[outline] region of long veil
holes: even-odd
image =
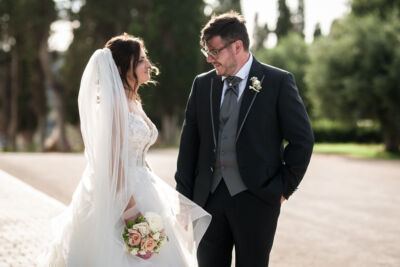
[[[40,266],[113,266],[113,246],[120,241],[116,226],[120,223],[122,214],[129,198],[127,175],[128,152],[127,147],[128,123],[128,105],[120,76],[109,49],[105,48],[96,51],[91,57],[84,71],[81,81],[78,99],[81,131],[85,147],[85,156],[87,164],[79,184],[73,195],[71,203],[63,213],[52,221],[53,241],[48,250],[37,259]]]
[[[82,135],[85,147],[85,156],[87,164],[81,180],[73,196],[72,202],[62,214],[53,220],[52,227],[54,239],[48,251],[39,258],[39,266],[115,266],[120,256],[125,257],[124,246],[121,235],[124,223],[121,217],[133,191],[129,188],[129,184],[141,185],[131,180],[136,178],[127,175],[134,173],[137,166],[128,162],[128,137],[129,131],[128,118],[129,112],[127,100],[122,82],[111,52],[108,48],[96,50],[91,57],[83,73],[79,93],[78,101]],[[153,178],[149,188],[141,188],[141,191],[155,192],[162,201],[161,207],[164,216],[168,217],[170,229],[176,247],[186,262],[192,261],[191,266],[195,266],[195,251],[211,220],[211,216],[198,206],[168,186],[152,173]],[[139,209],[153,208],[145,203]]]
[[[79,242],[87,240],[84,245],[88,248],[88,253],[83,253],[81,248],[69,252],[84,255],[86,261],[94,266],[112,266],[112,262],[106,262],[112,259],[112,251],[111,247],[116,240],[115,226],[119,221],[129,198],[127,174],[128,154],[127,148],[128,122],[128,106],[122,82],[110,50],[106,48],[95,52],[90,59],[83,74],[78,98],[78,102],[82,136],[85,146],[85,156],[88,162],[86,172],[87,177],[83,178],[89,180],[88,186],[93,186],[92,190],[90,207],[87,213],[87,224],[89,228],[87,234],[91,233],[90,238],[81,237]],[[77,254],[71,258],[80,258]],[[90,251],[91,247],[97,251]]]

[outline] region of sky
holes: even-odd
[[[321,23],[322,34],[328,34],[332,21],[337,18],[340,18],[350,10],[348,6],[348,0],[304,0],[305,10],[305,34],[307,42],[311,42],[316,23]],[[254,25],[254,16],[258,11],[259,23],[268,23],[269,29],[274,30],[278,14],[277,0],[241,0],[242,11],[247,23],[246,22],[251,42]],[[73,38],[71,28],[80,25],[77,22],[73,23],[65,21],[56,21],[51,26],[52,33],[49,39],[49,46],[51,50],[65,51],[68,47]],[[286,0],[289,7],[293,12],[297,10],[297,0]],[[273,47],[276,43],[276,39],[274,35],[270,35],[268,39],[267,47]],[[213,3],[215,0],[205,0],[206,3]],[[205,12],[210,11],[206,9]]]
[[[348,4],[348,0],[304,0],[305,12],[305,34],[307,42],[311,42],[316,23],[320,23],[322,32],[325,35],[329,33],[331,23],[334,19],[342,17],[345,14],[350,11]],[[275,27],[278,15],[278,9],[277,0],[242,0],[241,3],[243,14],[246,20],[246,24],[248,29],[249,35],[252,37],[254,25],[254,16],[258,11],[259,23],[267,23],[270,30],[276,29]],[[286,0],[287,4],[293,13],[297,10],[298,0]],[[273,46],[276,42],[276,38],[271,38],[271,43],[266,46]]]

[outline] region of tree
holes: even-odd
[[[304,6],[304,0],[298,0],[298,8],[296,13],[293,18],[294,22],[294,31],[298,33],[304,38],[305,21]]]
[[[200,51],[199,34],[201,27],[204,22],[204,3],[200,0],[190,0],[186,1],[172,0],[167,3],[158,3],[154,2],[148,12],[143,15],[139,15],[132,20],[128,31],[143,37],[150,57],[160,69],[160,74],[156,79],[159,83],[155,86],[149,86],[140,91],[143,101],[145,110],[153,120],[161,126],[161,142],[168,144],[175,144],[178,138],[180,122],[183,118],[184,111],[192,82],[196,74],[200,73],[204,59]]]
[[[278,10],[279,14],[276,26],[275,33],[277,35],[278,41],[283,37],[287,35],[288,33],[294,29],[293,22],[292,24],[291,17],[291,13],[286,3],[286,0],[278,0]]]
[[[387,15],[387,19],[384,20],[372,14],[361,17],[351,15],[336,22],[329,36],[320,38],[312,45],[311,60],[306,77],[307,83],[315,99],[315,105],[320,112],[327,117],[345,120],[353,123],[360,119],[377,119],[380,123],[386,150],[392,152],[399,152],[400,136],[400,91],[399,87],[400,79],[398,72],[400,68],[400,47],[398,43],[400,32],[400,21],[396,12],[392,12],[391,16]]]
[[[6,101],[9,99],[10,77],[10,67],[9,69],[10,61],[10,54],[5,52],[1,50],[0,51],[0,108],[0,151],[5,149],[5,143],[7,139],[7,134],[9,121],[10,111],[10,101]]]
[[[359,16],[367,15],[369,14],[373,14],[377,15],[381,18],[386,18],[387,16],[391,16],[391,11],[396,9],[400,11],[400,1],[388,0],[352,0],[351,3],[351,10],[354,15]],[[400,16],[400,12],[396,15]]]
[[[259,49],[263,48],[265,42],[267,41],[270,31],[268,27],[268,25],[266,22],[265,24],[260,26],[258,20],[258,13],[256,13],[255,16],[254,21],[253,40],[252,50],[255,51],[259,50]]]
[[[1,43],[4,54],[2,64],[2,68],[7,72],[9,76],[5,76],[2,85],[3,91],[2,96],[9,97],[9,105],[5,105],[6,99],[3,100],[2,111],[9,115],[9,119],[5,119],[7,125],[4,126],[6,129],[4,133],[5,139],[8,140],[8,149],[12,150],[16,150],[16,137],[18,129],[18,110],[19,104],[18,100],[19,90],[19,52],[21,44],[18,39],[22,31],[21,26],[22,28],[21,21],[23,16],[21,12],[17,13],[19,1],[2,1],[0,6],[1,22]]]
[[[268,49],[262,49],[256,52],[256,57],[260,60],[274,66],[290,71],[295,76],[296,82],[298,88],[307,110],[310,115],[312,114],[312,108],[310,99],[309,99],[307,86],[305,82],[306,68],[309,62],[308,46],[302,37],[297,33],[293,32],[284,37],[283,37],[279,43],[274,48]]]
[[[77,124],[79,120],[77,101],[81,77],[84,69],[90,57],[96,49],[103,48],[107,40],[128,30],[131,22],[138,13],[142,14],[146,16],[146,10],[150,8],[151,3],[148,1],[140,1],[120,0],[117,5],[115,2],[107,0],[86,0],[84,5],[76,13],[71,11],[69,15],[69,19],[78,21],[80,26],[73,31],[74,39],[65,55],[65,63],[61,70],[60,86],[65,86],[64,91],[66,98],[65,108],[67,121],[73,124]]]
[[[241,13],[242,12],[241,7],[240,0],[218,0],[218,2],[214,8],[213,9],[214,12],[218,14],[219,14],[233,10],[239,13]]]
[[[80,79],[84,68],[90,56],[96,49],[104,47],[105,42],[113,36],[126,32],[142,38],[148,51],[149,58],[160,68],[161,74],[155,78],[158,84],[144,86],[139,91],[143,101],[144,108],[149,115],[161,129],[160,135],[162,142],[170,144],[176,143],[178,134],[178,125],[184,110],[192,81],[195,76],[201,69],[201,57],[199,41],[199,33],[201,26],[204,22],[204,4],[202,0],[197,0],[160,2],[155,0],[141,0],[134,2],[128,0],[120,1],[117,6],[114,2],[107,0],[87,0],[85,4],[73,18],[80,22],[80,27],[74,30],[74,40],[67,52],[65,65],[63,69],[63,83],[67,88],[67,108],[70,122],[77,123],[79,116],[76,104]]]
[[[9,70],[10,91],[9,95],[10,99],[9,112],[10,116],[7,134],[9,141],[9,147],[12,151],[16,149],[16,137],[18,133],[21,133],[29,147],[32,146],[33,138],[35,131],[39,134],[38,150],[42,151],[44,142],[45,133],[47,108],[46,101],[46,86],[44,80],[44,70],[39,57],[40,51],[46,51],[49,32],[49,26],[55,17],[54,2],[51,0],[29,1],[17,0],[13,1],[9,0],[3,0],[0,7],[1,25],[1,42],[3,45],[3,51],[10,54],[9,61],[5,61],[6,66]]]
[[[44,143],[46,135],[46,118],[48,109],[46,91],[51,88],[52,84],[50,83],[49,70],[51,69],[50,62],[45,60],[49,56],[48,47],[48,41],[51,23],[56,19],[56,13],[54,3],[52,0],[41,0],[32,7],[31,10],[37,17],[32,22],[32,27],[29,32],[30,36],[29,40],[35,40],[33,46],[28,46],[26,51],[29,51],[29,47],[35,47],[34,60],[32,66],[32,75],[31,94],[33,97],[32,108],[37,116],[39,139],[37,150],[44,151]]]
[[[321,27],[320,23],[316,23],[313,35],[314,39],[315,40],[322,35]]]

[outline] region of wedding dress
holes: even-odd
[[[158,132],[156,126],[150,121],[141,108],[140,102],[136,104],[141,113],[129,111],[124,89],[110,50],[106,48],[95,52],[89,61],[82,78],[78,102],[80,114],[82,135],[85,145],[85,153],[88,163],[81,180],[66,211],[53,221],[54,240],[47,251],[39,258],[39,266],[72,267],[117,267],[168,266],[175,267],[186,266],[190,267],[197,266],[196,249],[211,220],[211,216],[200,207],[177,192],[151,171],[146,165],[146,155],[149,148],[157,139]],[[125,245],[122,235],[125,225],[122,216],[131,196],[135,199],[137,208],[143,213],[150,211],[159,214],[162,218],[169,241],[162,246],[159,253],[146,260],[130,254],[125,250]]]

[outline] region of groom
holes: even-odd
[[[233,245],[236,251],[236,266],[248,267],[267,266],[282,202],[296,190],[306,171],[312,152],[314,139],[308,116],[298,92],[293,75],[286,71],[258,62],[249,51],[249,39],[243,17],[233,11],[212,18],[201,31],[202,52],[215,69],[197,76],[193,83],[186,110],[175,177],[178,191],[201,206],[212,215],[212,221],[198,247],[198,260],[200,267],[230,267]]]

